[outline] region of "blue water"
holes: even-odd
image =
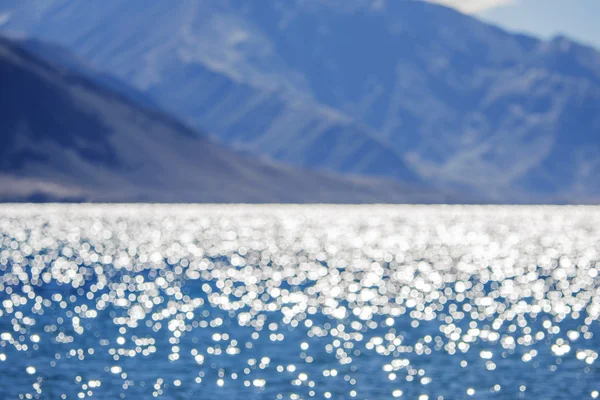
[[[566,399],[597,398],[600,390],[598,318],[600,314],[600,207],[318,206],[294,206],[4,205],[0,209],[0,398],[198,399],[440,399],[489,398]]]

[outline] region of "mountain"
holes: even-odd
[[[209,38],[195,38],[191,48],[179,47],[186,42],[186,28],[179,26],[181,19],[191,12],[201,20],[208,12],[228,11],[228,3],[185,1],[174,5],[113,1],[106,2],[99,13],[79,2],[50,1],[42,6],[16,2],[5,3],[5,15],[11,15],[2,28],[12,30],[19,15],[25,18],[17,31],[27,25],[37,31],[33,36],[65,45],[97,66],[114,74],[154,97],[169,111],[244,151],[251,151],[299,166],[332,170],[340,172],[394,177],[406,182],[419,183],[420,179],[405,163],[400,155],[374,136],[366,127],[334,109],[290,94],[294,89],[292,84],[280,84],[281,79],[260,72],[254,73],[248,67],[222,74],[220,67],[227,68],[221,60],[212,56],[220,44]],[[111,39],[96,34],[110,29],[112,23],[122,26],[125,31]],[[87,13],[94,14],[93,20],[74,21]],[[124,15],[134,13],[138,22],[134,23]],[[204,25],[204,20],[193,22],[201,30]],[[203,58],[203,62],[197,62],[196,56]],[[144,20],[143,27],[137,24]],[[264,66],[271,61],[264,60]]]
[[[498,202],[594,202],[600,199],[600,122],[600,53],[562,37],[548,41],[512,34],[442,6],[414,0],[188,0],[148,3],[142,0],[107,0],[99,6],[88,1],[49,0],[42,4],[28,0],[4,0],[2,28],[57,42],[139,88],[173,113],[199,127],[204,127],[225,143],[298,166],[401,179],[407,182],[428,182],[442,188],[463,188],[466,194],[483,193]]]
[[[114,76],[96,68],[84,59],[75,55],[61,46],[34,38],[12,37],[8,38],[27,51],[44,60],[62,68],[71,73],[83,75],[99,85],[117,93],[138,104],[150,109],[160,110],[161,108],[149,95],[135,88],[123,81],[114,77]]]
[[[40,200],[190,202],[379,202],[444,201],[442,197],[430,191],[423,191],[393,182],[340,177],[295,169],[267,162],[252,160],[223,147],[162,112],[137,104],[121,94],[99,85],[82,74],[70,71],[40,58],[24,48],[22,43],[0,37],[0,75],[2,82],[0,97],[0,198],[5,201]]]

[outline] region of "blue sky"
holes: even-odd
[[[573,39],[593,45],[600,50],[600,0],[429,0],[458,8],[462,11],[474,14],[485,20],[514,31],[524,32],[547,38],[559,34],[563,34]]]

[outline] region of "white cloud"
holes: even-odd
[[[450,7],[454,8],[462,12],[469,14],[473,14],[497,7],[515,4],[517,0],[425,0],[427,1],[444,5]]]

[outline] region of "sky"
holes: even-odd
[[[561,34],[600,49],[600,24],[598,20],[600,16],[600,0],[428,0],[457,8],[466,13],[474,14],[482,19],[513,31],[527,33],[546,38],[550,38],[556,35]]]

